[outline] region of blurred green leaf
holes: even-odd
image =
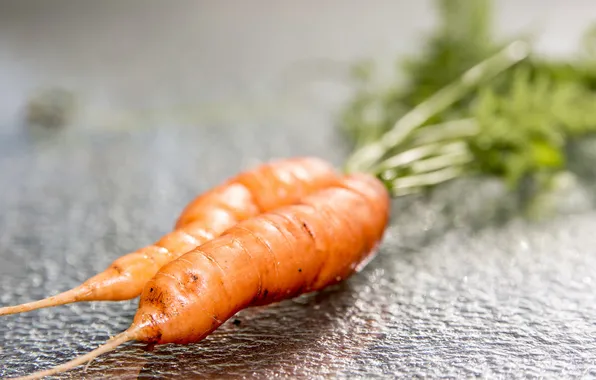
[[[537,194],[547,191],[554,177],[566,170],[566,149],[570,142],[596,132],[596,27],[588,31],[584,39],[585,56],[567,61],[546,59],[537,55],[531,56],[467,95],[447,109],[434,115],[417,129],[422,130],[431,124],[439,136],[449,136],[443,143],[448,144],[456,138],[464,142],[472,159],[465,163],[462,175],[474,173],[500,177],[514,190],[528,181],[532,182]],[[418,55],[398,62],[397,68],[404,74],[407,83],[395,83],[383,89],[375,89],[365,84],[371,75],[357,74],[362,88],[344,111],[343,122],[348,136],[356,147],[367,146],[376,142],[407,112],[461,77],[463,73],[478,63],[487,59],[506,44],[492,37],[492,2],[488,0],[436,0],[440,21],[434,33],[422,43],[423,48]],[[464,129],[442,134],[441,129],[460,119],[474,122],[474,133]],[[389,156],[415,148],[417,139],[411,136],[400,147],[385,147]],[[391,172],[393,182],[414,172],[411,168],[403,167]],[[445,156],[446,163],[451,163],[449,156]],[[452,165],[463,165],[454,160]]]

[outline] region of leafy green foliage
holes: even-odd
[[[542,61],[540,66],[529,63],[520,66],[508,73],[505,82],[480,89],[474,102],[468,110],[478,122],[480,132],[467,141],[475,159],[473,167],[481,173],[502,176],[512,188],[516,187],[522,179],[529,177],[547,186],[551,178],[566,167],[565,149],[570,140],[596,132],[596,94],[591,89],[582,72],[569,70],[569,66],[546,66]]]
[[[406,85],[393,85],[386,88],[371,87],[372,67],[369,61],[355,65],[353,72],[357,87],[354,99],[345,110],[342,116],[342,124],[351,140],[358,147],[376,140],[393,126],[395,122],[409,110],[460,76],[467,70],[496,51],[501,47],[491,42],[490,17],[491,2],[487,0],[437,0],[440,19],[440,24],[435,33],[423,42],[423,49],[418,56],[399,61],[397,67],[399,74],[405,74]],[[429,120],[428,124],[438,123],[452,117],[457,118],[462,105],[468,103],[464,100],[449,111],[450,115],[439,115]]]
[[[524,68],[518,68],[512,75],[510,86],[506,91],[498,92],[492,87],[483,88],[479,92],[477,100],[470,110],[478,121],[480,128],[479,134],[470,139],[469,145],[475,157],[479,158],[475,163],[476,168],[483,173],[503,176],[511,186],[515,186],[524,176],[537,172],[554,171],[564,167],[564,158],[561,154],[564,142],[564,120],[555,113],[558,108],[571,106],[567,101],[571,94],[568,90],[568,86],[558,85],[540,72],[535,78],[530,78],[530,71]]]
[[[502,48],[503,44],[496,44],[491,37],[490,18],[492,3],[488,0],[437,0],[437,6],[440,17],[440,23],[434,34],[430,36],[424,45],[424,49],[420,55],[411,59],[406,58],[405,62],[398,67],[403,68],[409,81],[409,85],[403,91],[401,95],[401,101],[409,108],[413,107],[426,99],[443,87],[462,75],[465,71]]]
[[[457,124],[459,120],[472,121],[477,127],[471,135],[469,128],[462,134],[450,133],[444,144],[451,144],[455,137],[467,147],[466,152],[460,152],[458,157],[471,157],[459,173],[463,175],[473,173],[501,177],[513,189],[530,180],[538,191],[547,190],[555,176],[566,169],[566,149],[571,140],[596,132],[596,28],[587,34],[584,40],[585,56],[569,62],[552,61],[533,55],[479,87],[468,92],[447,109],[434,113],[430,119],[422,122],[412,135],[431,127],[440,134],[441,128]],[[399,65],[408,81],[377,90],[370,83],[370,68],[359,66],[359,88],[353,101],[345,110],[342,121],[356,148],[377,144],[409,110],[426,101],[447,86],[461,79],[462,75],[473,66],[488,59],[505,45],[492,39],[490,25],[491,5],[490,0],[436,0],[442,21],[434,34],[427,40],[422,54]],[[413,171],[413,162],[393,168],[386,165],[399,161],[389,159],[378,163],[384,170],[383,177],[391,179],[392,186],[402,176],[432,174]],[[411,136],[398,146],[383,146],[387,154],[402,157],[404,152],[417,152],[416,139]],[[449,169],[449,163],[461,168],[462,162],[453,160],[453,155],[441,155],[437,153],[437,157],[425,156],[420,159],[444,159],[441,170]]]

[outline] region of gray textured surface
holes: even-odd
[[[179,2],[179,8],[158,4],[135,9],[130,2],[89,9],[64,0],[53,6],[21,2],[3,3],[0,26],[0,77],[6,85],[0,88],[0,306],[27,301],[68,289],[103,268],[121,254],[149,243],[168,230],[184,204],[199,192],[260,159],[313,153],[339,164],[347,151],[333,129],[331,108],[341,96],[327,96],[330,84],[311,81],[302,86],[279,79],[292,62],[317,58],[344,59],[411,47],[412,30],[428,25],[422,6],[380,1],[365,16],[366,22],[356,23],[364,11],[354,2],[331,1],[324,9],[271,7],[267,13],[213,5],[204,13],[184,10],[201,2]],[[596,377],[596,214],[591,186],[574,190],[561,199],[560,214],[540,224],[502,217],[515,207],[494,182],[452,183],[430,199],[404,199],[394,204],[394,221],[379,257],[363,272],[338,287],[318,294],[240,313],[238,327],[229,322],[202,343],[183,347],[161,347],[147,353],[140,344],[127,345],[94,361],[85,373],[75,370],[63,378],[126,378],[347,377],[406,377],[571,378]],[[6,317],[0,321],[0,377],[8,377],[51,366],[88,350],[129,326],[137,301],[114,304],[102,303],[72,305]],[[32,137],[18,120],[23,98],[35,85],[63,83],[88,91],[88,103],[76,123],[63,131]],[[532,9],[531,2],[505,1],[502,20],[519,27],[524,13],[558,16],[551,34],[555,48],[561,48],[589,15],[590,1],[577,1],[562,10],[560,1]],[[182,106],[182,112],[152,113],[143,118],[110,114],[109,110],[164,106]],[[114,36],[131,36],[153,30],[154,46],[147,42],[131,54]],[[196,97],[209,101],[202,109],[217,108],[216,113],[188,112]],[[239,91],[247,100],[229,105],[227,95]],[[200,44],[205,50],[181,52],[183,42]],[[306,30],[294,15],[297,11],[315,23]],[[226,44],[209,44],[208,31]],[[258,19],[267,27],[250,29]],[[175,52],[186,59],[167,59]],[[178,30],[166,27],[178,20]]]
[[[201,344],[182,347],[162,347],[149,354],[139,345],[126,346],[93,362],[85,375],[79,369],[70,375],[89,378],[118,377],[129,378],[211,376],[215,377],[274,376],[390,376],[397,375],[439,377],[497,376],[596,376],[596,295],[594,288],[596,261],[596,211],[578,212],[577,204],[569,206],[576,211],[535,226],[515,219],[494,227],[493,212],[505,203],[499,200],[498,186],[454,183],[431,199],[405,200],[394,204],[395,221],[381,254],[366,270],[341,286],[317,295],[240,313],[240,326],[228,323]],[[204,129],[169,130],[165,135],[158,131],[98,137],[91,143],[74,140],[45,146],[11,141],[13,154],[0,160],[0,172],[4,184],[0,191],[1,304],[14,304],[69,288],[105,266],[120,253],[149,242],[169,228],[175,213],[192,194],[242,167],[241,157],[254,157],[246,144],[237,143],[249,138],[241,129],[221,126],[216,134]],[[0,374],[5,376],[21,374],[57,363],[93,347],[127,326],[134,313],[135,301],[116,304],[97,303],[66,306],[3,318],[0,327]],[[289,155],[305,151],[290,148],[300,135],[277,127],[266,132],[271,140],[279,139],[278,149]],[[323,153],[326,142],[322,139],[309,147]],[[221,160],[221,151],[233,148],[236,154]],[[173,158],[165,157],[169,145]],[[192,149],[198,140],[202,149]]]

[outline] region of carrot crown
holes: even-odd
[[[420,191],[457,177],[477,174],[501,178],[509,190],[515,190],[523,210],[533,212],[548,207],[549,196],[562,184],[566,184],[580,165],[569,164],[585,151],[571,147],[583,148],[585,139],[596,133],[596,27],[586,32],[579,53],[567,59],[554,59],[531,51],[531,39],[526,37],[503,43],[492,36],[492,0],[435,0],[440,23],[431,37],[421,42],[425,49],[414,58],[406,59],[401,80],[396,83],[384,77],[378,87],[369,65],[358,64],[354,73],[357,80],[356,96],[343,113],[342,125],[356,147],[345,167],[346,172],[368,172],[378,176],[394,196]],[[578,173],[578,179],[586,177],[585,173]],[[586,146],[586,152],[594,148]]]
[[[478,130],[475,120],[469,118],[456,120],[430,125],[426,124],[432,117],[445,110],[468,94],[479,85],[509,68],[527,57],[529,53],[529,46],[524,42],[516,40],[492,56],[469,69],[459,78],[416,106],[400,118],[391,129],[387,131],[377,139],[358,148],[346,162],[345,168],[346,172],[367,172],[376,174],[381,178],[394,196],[402,195],[455,178],[464,173],[463,166],[472,160],[472,156],[462,138],[476,134]]]

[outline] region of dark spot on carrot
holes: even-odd
[[[313,284],[317,282],[321,273],[321,270],[318,270],[315,275],[315,276],[312,281]]]
[[[150,292],[153,292],[154,290],[154,289],[152,286],[150,289]]]
[[[300,268],[299,267],[298,272],[302,272],[302,269]]]
[[[234,319],[233,322],[233,323],[235,326],[239,326],[241,323],[242,322],[238,319]]]
[[[311,237],[312,238],[314,239],[314,235],[312,231],[305,222],[302,222],[302,225],[304,229]]]
[[[263,284],[259,283],[259,288],[252,300],[251,303],[251,304],[261,299],[262,289],[262,285]]]
[[[198,280],[198,276],[196,274],[192,273],[191,272],[190,276],[193,282],[196,282]]]
[[[154,348],[152,346],[157,344],[160,340],[162,336],[162,332],[160,330],[156,330],[154,335],[149,335],[145,341],[149,346],[148,347],[150,350]],[[154,325],[157,323],[153,317],[151,317],[151,319]]]
[[[269,292],[267,288],[263,293],[263,298],[266,298]]]
[[[153,302],[159,310],[161,310],[165,312],[167,309],[167,302],[164,302],[164,296],[163,292],[155,292],[152,298]]]

